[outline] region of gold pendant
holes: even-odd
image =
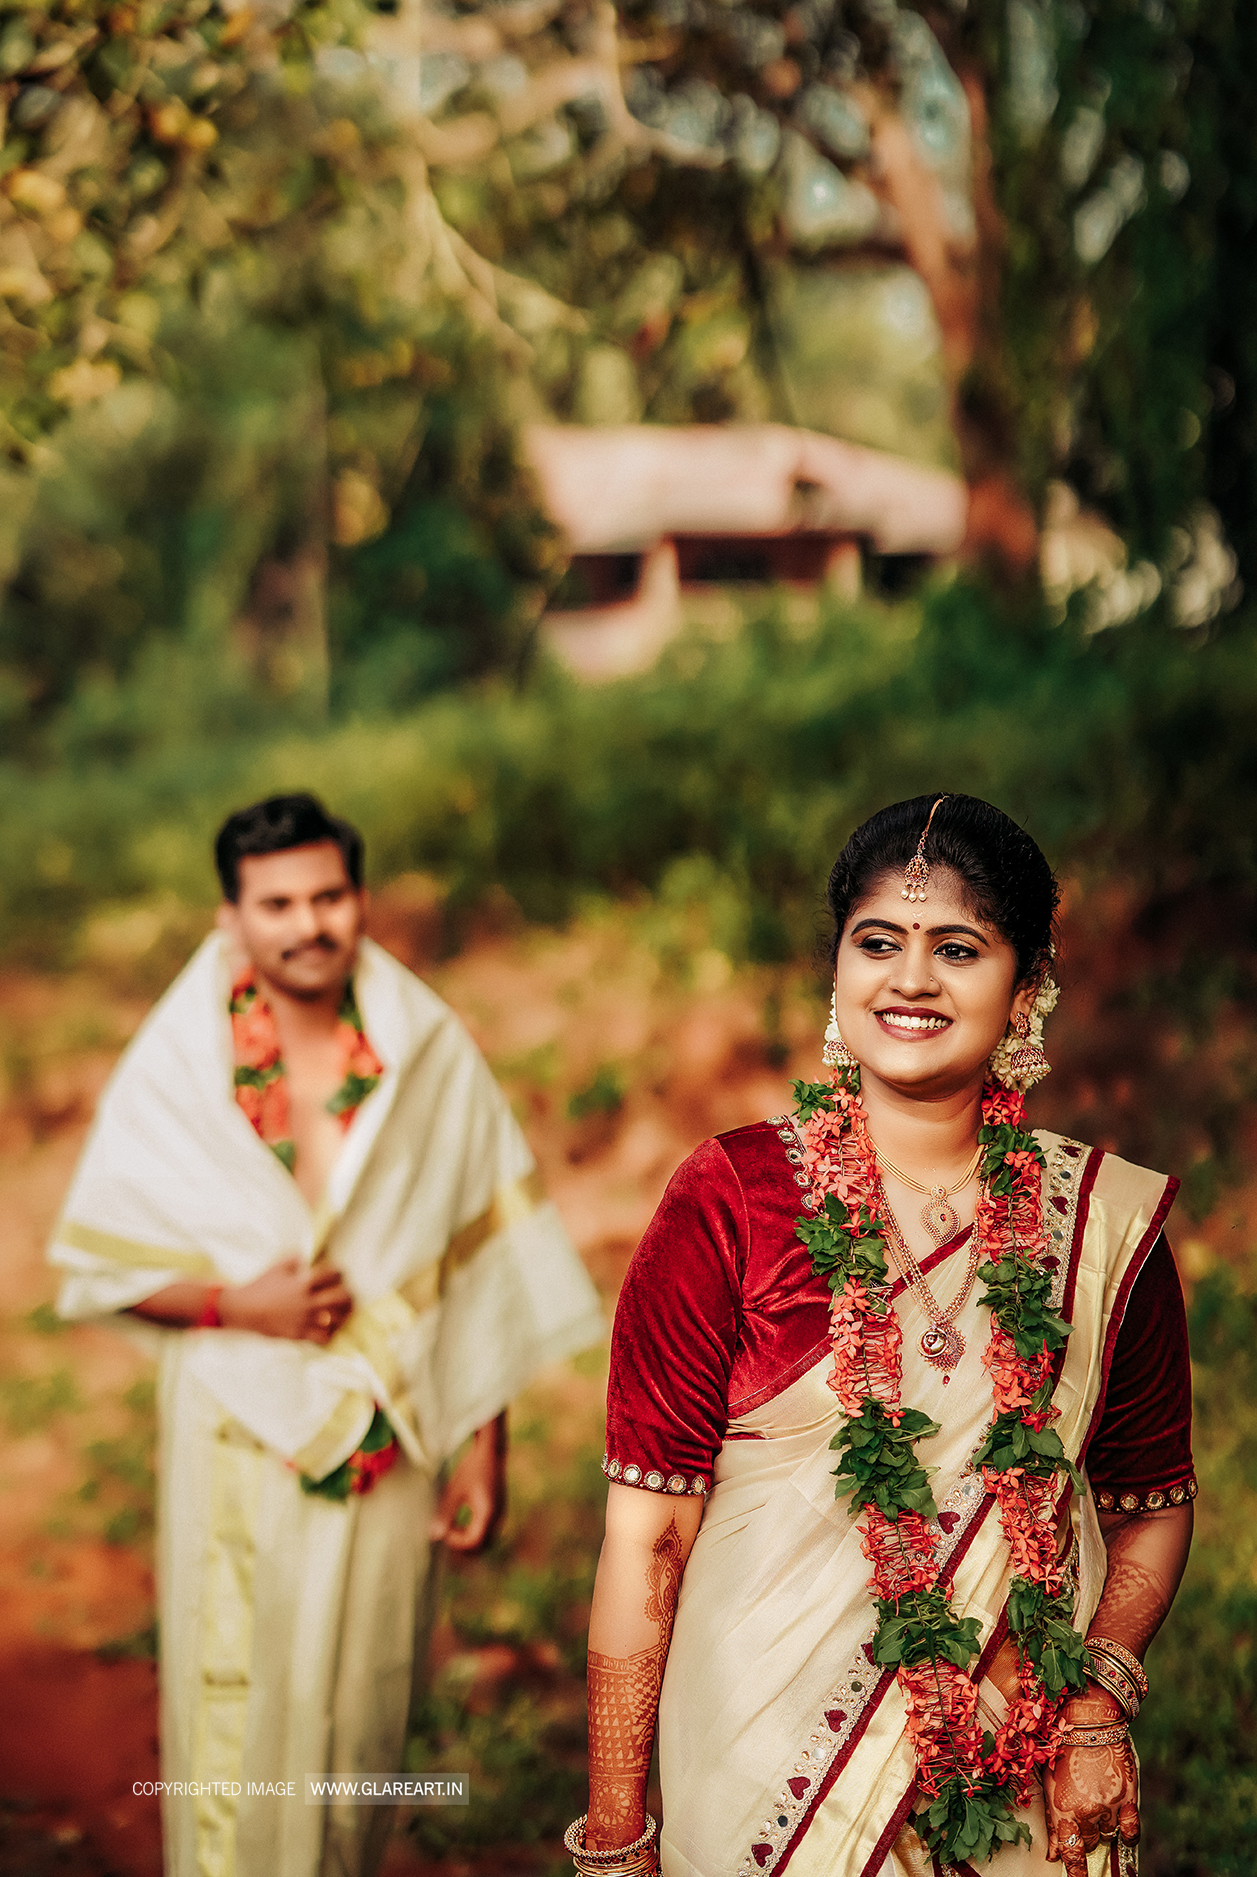
[[[945,1186],[932,1189],[929,1200],[920,1215],[923,1226],[933,1239],[936,1247],[940,1247],[956,1235],[960,1226],[959,1216],[949,1201]]]
[[[945,1371],[950,1371],[956,1367],[964,1355],[966,1346],[963,1336],[951,1325],[941,1321],[934,1323],[922,1333],[919,1343],[922,1355],[934,1366]],[[945,1382],[950,1379],[950,1373],[944,1375]]]

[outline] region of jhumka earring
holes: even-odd
[[[836,1013],[836,991],[831,997],[830,1021],[826,1031],[822,1055],[822,1059],[827,1066],[848,1069],[856,1066],[856,1059],[842,1038],[838,1025]]]
[[[907,864],[904,875],[904,884],[900,896],[911,902],[924,902],[931,869],[924,857],[924,847],[935,815],[942,802],[949,798],[942,794],[934,802],[914,855]]]
[[[1031,1033],[1031,1018],[1026,1014],[1019,1011],[1011,1020],[1012,1027],[1022,1042],[1012,1053],[1009,1062],[1010,1070],[1020,1084],[1030,1086],[1042,1079],[1050,1070],[1050,1064],[1042,1047],[1037,1043],[1027,1040]]]

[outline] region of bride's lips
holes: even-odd
[[[873,1012],[885,1032],[899,1039],[913,1040],[926,1039],[942,1035],[951,1025],[951,1020],[938,1012],[899,1007],[891,1007]]]

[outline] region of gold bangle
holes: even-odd
[[[570,1824],[565,1833],[563,1842],[583,1877],[640,1877],[645,1877],[657,1860],[654,1843],[658,1830],[657,1821],[647,1812],[644,1831],[632,1843],[606,1852],[597,1852],[586,1849],[584,1837],[588,1814],[582,1814]]]
[[[1091,1747],[1123,1744],[1129,1741],[1129,1728],[1125,1722],[1095,1727],[1078,1726],[1074,1727],[1066,1726],[1063,1732],[1062,1745]]]
[[[1147,1699],[1149,1684],[1145,1671],[1137,1656],[1123,1645],[1104,1636],[1087,1637],[1086,1646],[1089,1652],[1106,1656],[1116,1665],[1128,1674],[1138,1691],[1141,1700]]]
[[[1127,1717],[1132,1720],[1137,1717],[1141,1704],[1134,1682],[1125,1671],[1105,1655],[1093,1653],[1088,1674],[1094,1685],[1117,1700]]]

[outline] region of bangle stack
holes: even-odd
[[[656,1841],[658,1830],[657,1821],[648,1812],[643,1833],[630,1844],[607,1852],[597,1852],[585,1849],[584,1834],[588,1814],[581,1815],[569,1825],[564,1835],[564,1845],[573,1858],[576,1871],[582,1877],[657,1877],[659,1867]]]
[[[1149,1686],[1146,1675],[1137,1657],[1123,1645],[1102,1636],[1088,1638],[1087,1647],[1091,1660],[1089,1675],[1094,1682],[1117,1700],[1128,1720],[1133,1720],[1138,1714],[1142,1701],[1147,1697]]]

